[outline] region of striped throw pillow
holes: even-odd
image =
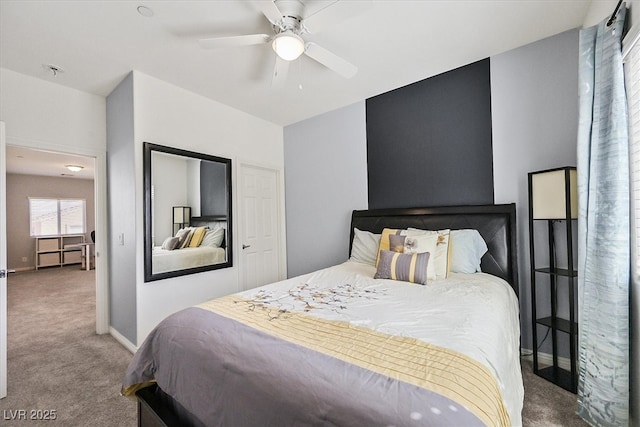
[[[375,276],[376,279],[389,279],[422,284],[427,284],[427,269],[430,256],[430,252],[407,254],[384,250],[380,250],[380,258]]]

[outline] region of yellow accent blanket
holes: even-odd
[[[462,354],[415,339],[381,333],[344,322],[325,320],[303,313],[284,311],[243,299],[235,294],[201,304],[198,307],[239,322],[276,337],[333,357],[382,375],[432,391],[445,396],[471,411],[487,425],[498,426],[510,426],[510,421],[495,378],[485,366]]]

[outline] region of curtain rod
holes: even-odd
[[[615,22],[617,13],[621,5],[623,0],[619,0],[611,16],[606,25],[608,27],[610,26]]]

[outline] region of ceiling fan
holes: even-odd
[[[290,62],[304,54],[340,75],[346,78],[352,78],[357,72],[357,67],[349,62],[317,44],[304,39],[304,34],[314,32],[326,25],[332,24],[361,12],[367,1],[349,2],[333,1],[327,6],[315,12],[311,11],[299,0],[279,0],[271,1],[260,0],[252,2],[272,24],[274,34],[256,34],[200,39],[199,43],[201,47],[208,49],[265,44],[270,43],[276,54],[276,62],[273,75],[272,86],[282,86],[285,82]]]

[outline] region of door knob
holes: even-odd
[[[252,245],[247,245],[243,244],[242,247],[243,250],[248,248]]]
[[[7,275],[11,273],[15,273],[16,271],[12,269],[7,269],[9,270],[0,270],[0,278],[4,278],[8,276]]]

